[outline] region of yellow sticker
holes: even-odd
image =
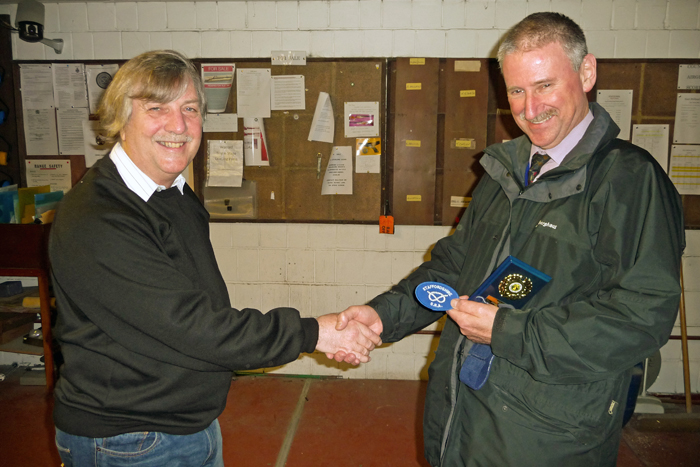
[[[475,148],[475,140],[473,139],[458,139],[454,141],[454,146],[455,148],[459,148],[470,149]]]
[[[421,141],[419,140],[406,140],[406,146],[409,147],[421,147]]]
[[[479,72],[481,68],[481,64],[479,60],[455,60],[454,67],[454,72]]]
[[[421,195],[407,195],[406,199],[408,203],[409,202],[421,202],[422,200],[422,199]]]
[[[474,90],[460,90],[460,97],[475,97],[476,93],[476,91]]]
[[[470,197],[455,196],[451,196],[450,201],[450,207],[468,207],[469,203],[470,203],[472,198]]]
[[[412,65],[425,65],[425,58],[410,58],[409,62],[411,66]]]
[[[406,90],[421,90],[422,83],[407,83],[406,86]]]

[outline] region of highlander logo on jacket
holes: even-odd
[[[537,225],[540,226],[547,227],[555,230],[557,229],[557,225],[548,222],[540,221],[539,221]]]

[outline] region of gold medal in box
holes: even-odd
[[[478,297],[491,304],[506,303],[518,308],[524,306],[532,297],[536,293],[550,281],[551,277],[514,257],[509,255],[476,291],[471,294],[470,299]]]

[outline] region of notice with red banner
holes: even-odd
[[[202,64],[201,72],[208,104],[208,113],[221,113],[225,112],[230,92],[232,86],[235,68],[235,64]]]

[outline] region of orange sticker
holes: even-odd
[[[380,234],[394,234],[394,220],[393,216],[380,216],[379,221]]]

